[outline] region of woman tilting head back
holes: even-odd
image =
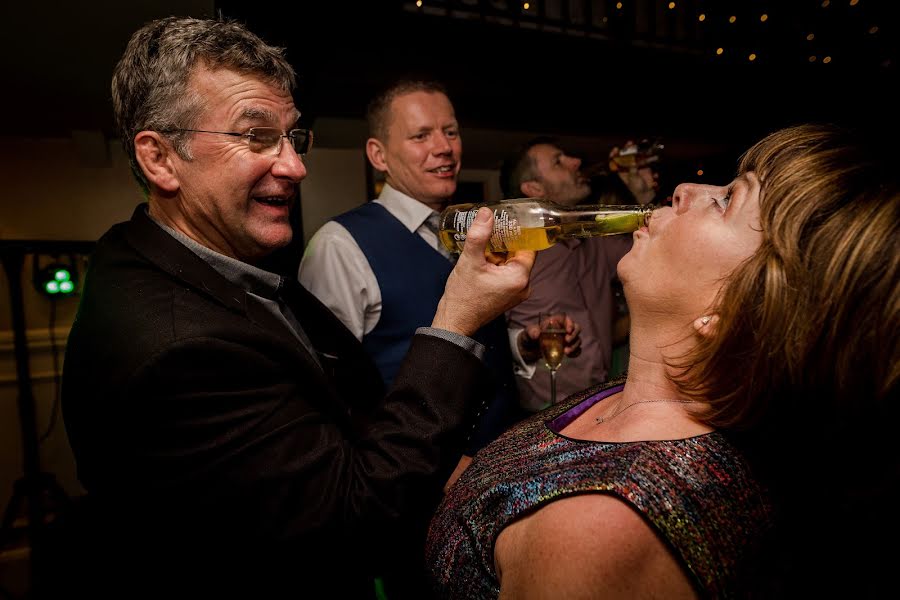
[[[732,274],[711,311],[718,315],[717,336],[704,337],[684,365],[690,365],[678,379],[684,391],[705,394],[712,407],[709,423],[725,427],[749,425],[767,411],[783,411],[802,400],[815,398],[816,405],[794,407],[841,414],[841,419],[887,401],[900,376],[898,313],[900,202],[895,151],[859,143],[852,132],[829,126],[804,125],[778,131],[754,145],[742,158],[739,172],[755,171],[763,190],[760,200],[761,245],[754,255]],[[759,402],[760,397],[772,401],[772,407]],[[786,394],[776,404],[775,392]]]
[[[804,126],[778,131],[755,145],[741,160],[740,171],[756,171],[765,190],[759,207],[763,242],[754,256],[735,272],[716,303],[721,335],[702,340],[680,380],[684,389],[712,396],[710,422],[723,427],[756,427],[748,438],[766,463],[780,498],[785,566],[790,570],[787,593],[813,589],[859,593],[882,588],[891,569],[884,554],[872,550],[878,539],[897,540],[897,525],[884,506],[898,500],[898,452],[890,440],[896,437],[900,367],[900,203],[898,153],[889,140],[866,139],[853,132],[829,126]]]
[[[752,147],[741,159],[740,172],[755,171],[763,188],[760,201],[760,249],[731,275],[710,312],[718,316],[716,336],[702,337],[694,351],[676,363],[676,381],[685,393],[709,399],[708,423],[721,428],[743,430],[750,449],[763,462],[779,498],[784,566],[789,570],[785,594],[815,589],[861,593],[881,589],[890,570],[886,556],[872,549],[877,539],[896,540],[897,528],[883,504],[898,500],[898,452],[890,440],[896,437],[900,367],[900,188],[898,181],[898,151],[889,142],[832,126],[805,125],[777,131]]]
[[[803,125],[778,131],[754,145],[741,159],[736,179],[726,186],[682,184],[675,189],[672,206],[655,211],[648,227],[634,233],[634,247],[617,265],[631,313],[631,352],[626,379],[579,393],[516,427],[479,453],[448,494],[432,523],[426,555],[440,593],[448,597],[665,597],[670,598],[822,595],[827,592],[855,594],[877,590],[891,571],[887,556],[871,550],[876,536],[895,544],[898,453],[887,441],[896,438],[900,285],[900,196],[897,149],[850,131],[828,125]]]

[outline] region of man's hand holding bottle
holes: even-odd
[[[494,216],[491,210],[481,207],[468,230],[465,246],[449,277],[431,326],[471,337],[479,328],[527,298],[530,292],[528,284],[535,257],[535,251],[523,250],[501,254],[487,252],[487,246],[492,232]]]

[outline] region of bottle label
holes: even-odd
[[[521,228],[518,220],[515,215],[503,208],[494,210],[494,222],[491,240],[491,247],[496,250],[501,251],[508,250],[510,241],[517,240],[521,234]]]
[[[521,234],[521,228],[515,214],[506,209],[501,208],[494,210],[494,222],[490,245],[493,250],[502,251],[507,249],[509,241],[517,239]],[[454,214],[451,226],[455,231],[452,238],[458,243],[466,241],[467,233],[473,222],[477,213],[477,209],[465,211],[461,211]]]
[[[475,218],[477,211],[477,210],[460,211],[454,214],[453,217],[452,226],[455,231],[453,238],[457,243],[465,242],[468,230]]]

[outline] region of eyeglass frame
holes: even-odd
[[[291,142],[291,146],[299,156],[304,156],[312,149],[314,136],[311,129],[298,128],[292,129],[285,133],[274,127],[252,127],[245,133],[190,129],[184,128],[177,128],[158,131],[163,134],[189,132],[227,135],[246,139],[250,150],[256,154],[267,155],[265,151],[254,151],[251,142],[256,135],[253,130],[268,130],[273,132],[277,132],[278,140],[273,146],[269,146],[264,149],[275,148],[275,151],[270,154],[272,156],[277,156],[282,150],[284,138],[288,138]],[[295,140],[299,131],[306,137],[306,143],[302,151],[297,149]]]

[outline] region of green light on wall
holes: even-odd
[[[60,264],[51,264],[35,271],[34,278],[34,283],[36,288],[49,297],[54,298],[69,296],[74,293],[76,286],[75,272],[71,267]]]

